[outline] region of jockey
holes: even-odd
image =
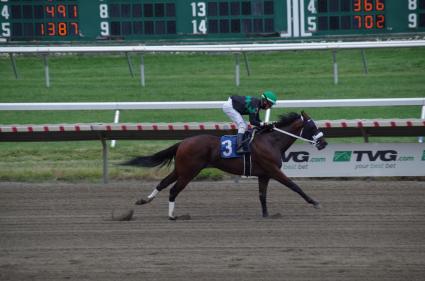
[[[249,122],[254,126],[262,126],[266,124],[259,119],[259,113],[260,109],[268,109],[275,105],[277,99],[275,94],[271,91],[266,91],[262,93],[260,98],[257,98],[249,96],[239,96],[235,95],[230,97],[223,105],[223,110],[228,117],[236,124],[238,128],[237,141],[237,153],[243,153],[245,152],[242,144],[245,131],[247,130],[247,124],[244,120],[241,115],[249,115]]]

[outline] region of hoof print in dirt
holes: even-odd
[[[281,215],[283,214],[278,213],[274,214],[268,217],[270,219],[280,219],[284,216]]]
[[[129,221],[133,218],[134,210],[132,209],[126,209],[124,210],[116,209],[112,211],[112,220],[115,221]]]

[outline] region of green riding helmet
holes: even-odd
[[[274,105],[276,104],[277,98],[274,92],[270,91],[266,91],[260,96],[264,99],[265,99]]]

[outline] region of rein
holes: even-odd
[[[274,130],[278,132],[282,133],[295,138],[301,140],[315,145],[317,142],[315,140],[311,140],[304,138],[300,136],[298,136],[289,132],[279,129],[275,127],[273,127],[273,131]]]
[[[317,144],[317,139],[318,139],[323,136],[323,133],[320,132],[320,133],[314,136],[313,135],[313,140],[310,140],[297,135],[291,133],[280,129],[273,126],[273,130],[277,131],[278,132],[285,134],[292,137],[312,144],[315,145]],[[302,115],[300,116],[303,122],[304,120],[304,119]],[[302,135],[303,129],[304,129],[303,127],[300,134]]]

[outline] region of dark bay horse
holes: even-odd
[[[278,181],[297,193],[308,203],[317,208],[321,207],[319,203],[306,194],[303,190],[283,173],[281,169],[282,163],[281,155],[299,138],[312,143],[320,150],[326,147],[327,143],[315,123],[304,111],[300,114],[292,113],[281,116],[279,121],[261,129],[255,136],[251,144],[252,167],[251,176],[258,176],[259,188],[259,197],[261,204],[263,217],[268,217],[267,200],[267,189],[270,178]],[[175,182],[169,193],[169,217],[172,221],[177,218],[174,214],[176,197],[203,168],[213,167],[232,174],[240,175],[244,174],[244,167],[243,158],[221,159],[220,154],[220,137],[209,135],[199,135],[186,139],[150,156],[137,157],[123,164],[134,166],[152,167],[169,164],[175,159],[174,170],[162,180],[147,198],[138,200],[136,204],[141,205],[151,202],[160,191]]]

